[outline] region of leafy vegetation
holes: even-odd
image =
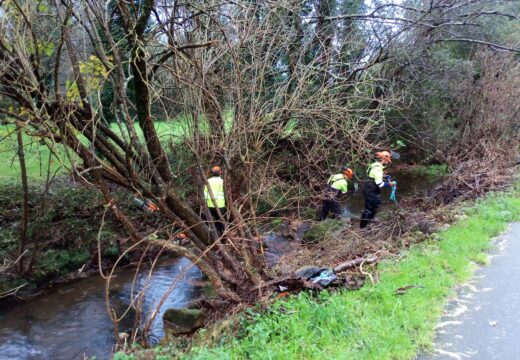
[[[316,243],[321,242],[327,239],[330,239],[334,232],[344,227],[345,225],[343,220],[338,220],[333,219],[325,221],[319,222],[312,225],[309,230],[304,233],[303,240],[306,243]]]
[[[34,185],[29,188],[29,195],[31,203],[27,250],[26,256],[28,260],[30,270],[22,274],[6,273],[0,274],[0,290],[9,288],[12,284],[29,283],[29,287],[42,285],[51,280],[92,263],[97,245],[97,235],[99,228],[99,220],[103,209],[101,195],[91,189],[67,183],[57,182],[46,195],[45,208],[43,206],[44,186]],[[0,253],[3,259],[16,259],[20,223],[19,223],[21,188],[20,184],[2,184],[0,188]],[[119,251],[114,241],[117,235],[116,224],[112,218],[108,217],[107,226],[101,233],[102,248],[106,259],[116,256],[115,251]],[[123,204],[128,204],[128,200]]]

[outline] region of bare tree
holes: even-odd
[[[361,163],[371,150],[384,142],[385,113],[399,104],[401,94],[393,89],[385,65],[392,62],[392,50],[404,44],[412,47],[419,31],[432,45],[439,41],[464,41],[468,39],[450,35],[452,29],[468,25],[484,16],[509,15],[480,8],[487,1],[428,1],[410,5],[406,3],[385,3],[368,8],[361,2],[348,14],[342,10],[343,1],[300,2],[291,0],[246,2],[143,0],[137,1],[65,0],[39,1],[12,0],[4,3],[0,17],[0,94],[12,100],[13,108],[0,110],[23,127],[28,134],[65,145],[74,154],[69,157],[75,175],[96,187],[136,244],[158,246],[188,258],[208,276],[219,295],[232,303],[254,301],[259,294],[250,290],[267,278],[258,228],[260,202],[275,189],[278,194],[270,209],[280,211],[305,199],[317,199],[319,187],[328,171],[342,162]],[[191,246],[181,246],[165,239],[154,239],[133,224],[112,195],[113,184],[156,202],[162,217],[190,236]],[[226,221],[225,244],[217,234],[202,196],[207,170],[213,164],[223,165],[229,214],[218,215]],[[187,132],[162,139],[158,130],[158,115],[168,119],[165,124],[186,126]],[[102,92],[108,89],[112,97],[107,105]],[[509,47],[490,43],[495,49]]]

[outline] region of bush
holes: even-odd
[[[42,272],[47,275],[54,274],[64,274],[73,270],[85,263],[89,257],[89,252],[84,249],[73,249],[69,250],[49,250],[41,256],[39,263],[39,267]]]

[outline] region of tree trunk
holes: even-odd
[[[19,274],[22,274],[24,269],[24,264],[23,257],[27,240],[28,216],[28,186],[27,175],[24,151],[23,146],[24,148],[23,138],[22,134],[24,130],[18,125],[17,133],[18,151],[18,155],[20,167],[21,175],[23,196],[22,199],[22,216],[20,228],[20,233],[18,253],[19,258],[17,268]]]

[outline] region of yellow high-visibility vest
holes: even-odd
[[[384,167],[381,163],[377,162],[373,162],[368,168],[367,173],[368,177],[372,178],[377,185],[381,187],[383,186]]]
[[[348,183],[343,174],[335,174],[330,177],[328,181],[328,184],[333,188],[340,191],[344,194],[347,193],[348,189]]]
[[[220,208],[225,208],[226,205],[224,191],[224,180],[220,177],[216,176],[208,179],[208,183],[211,189],[214,198],[217,204],[214,204],[212,200],[207,186],[204,187],[204,196],[206,201],[209,208],[213,208],[217,207]]]

